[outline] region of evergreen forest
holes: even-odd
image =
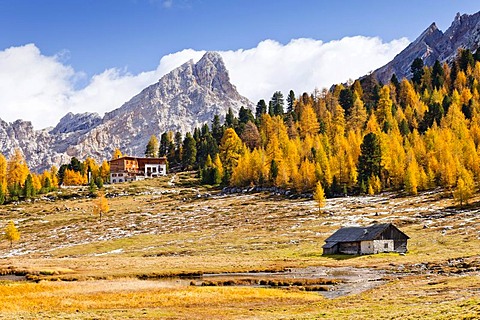
[[[158,155],[168,157],[170,167],[183,170],[198,169],[201,180],[206,184],[241,187],[250,186],[273,186],[301,193],[311,193],[319,181],[328,196],[351,194],[375,194],[385,190],[402,191],[411,194],[439,187],[448,188],[462,204],[475,192],[475,182],[480,179],[479,145],[480,139],[480,51],[460,50],[455,61],[441,64],[437,60],[432,67],[425,66],[419,57],[411,65],[411,79],[398,80],[394,74],[388,84],[377,83],[373,74],[357,80],[297,96],[291,90],[285,99],[282,92],[276,91],[269,101],[261,100],[257,103],[255,113],[242,107],[237,117],[229,110],[222,125],[217,114],[209,125],[205,125],[182,137],[181,133],[166,132],[161,135]]]

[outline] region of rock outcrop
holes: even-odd
[[[74,114],[70,112],[64,116],[50,133],[53,134],[65,133],[81,131],[86,131],[90,130],[98,125],[102,122],[102,118],[96,113],[90,113]]]

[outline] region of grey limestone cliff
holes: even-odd
[[[142,156],[151,134],[159,135],[168,130],[186,132],[211,121],[216,113],[223,118],[230,107],[236,115],[241,107],[253,108],[253,103],[238,93],[234,85],[230,83],[229,74],[220,55],[214,52],[208,52],[196,63],[189,61],[164,76],[156,83],[146,88],[119,108],[108,113],[102,118],[93,113],[77,114],[68,114],[62,118],[57,126],[50,130],[34,130],[30,122],[19,120],[13,123],[0,122],[0,152],[7,156],[16,148],[21,148],[31,168],[37,171],[67,162],[74,156],[81,160],[89,156],[98,160],[109,159],[114,149],[119,147],[125,154]]]

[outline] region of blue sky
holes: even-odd
[[[51,55],[64,51],[68,52],[68,62],[76,69],[92,74],[114,67],[128,67],[128,70],[135,73],[155,68],[163,55],[189,48],[200,50],[226,50],[254,48],[261,40],[272,39],[284,44],[295,38],[310,38],[327,41],[355,35],[377,36],[386,41],[403,37],[413,40],[434,20],[443,31],[449,26],[456,12],[473,13],[480,10],[480,4],[476,1],[443,0],[429,1],[360,1],[280,0],[276,1],[248,0],[47,0],[0,0],[0,49],[32,43],[36,44],[44,54]]]
[[[189,58],[198,59],[205,50],[221,51],[232,79],[242,93],[255,102],[260,97],[268,99],[273,90],[293,88],[297,91],[308,91],[359,76],[386,63],[433,22],[443,31],[448,28],[457,12],[472,14],[480,10],[478,1],[442,0],[360,1],[280,0],[274,1],[248,0],[14,0],[0,0],[0,89],[10,97],[0,97],[0,118],[11,121],[19,117],[33,121],[36,127],[52,126],[67,111],[95,111],[101,113],[118,107],[141,89]],[[295,64],[289,73],[282,74],[281,78],[295,78],[296,69],[301,76],[294,82],[274,82],[271,70],[290,63]],[[345,73],[323,68],[325,64],[337,63],[341,67],[347,59],[363,67],[356,69],[346,64]],[[32,81],[12,86],[1,86],[10,79],[29,79]],[[308,73],[314,63],[319,71],[315,77]],[[257,83],[249,87],[252,76],[258,69]],[[255,55],[264,57],[269,54],[271,59],[253,59]],[[50,84],[36,87],[33,80]],[[337,73],[337,78],[325,75]],[[268,64],[269,60],[282,62]],[[299,39],[308,39],[312,41],[295,41]],[[241,68],[250,72],[242,74]],[[12,92],[18,87],[19,93]],[[242,61],[250,63],[245,66]]]

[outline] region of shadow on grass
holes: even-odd
[[[454,205],[446,207],[445,209],[456,211],[454,210],[467,210],[478,209],[480,206],[480,200],[477,200],[477,201],[466,203],[464,203],[461,205],[458,203]]]
[[[322,255],[322,257],[328,258],[339,261],[342,260],[348,260],[360,257],[362,255],[338,254],[325,254],[327,255]]]

